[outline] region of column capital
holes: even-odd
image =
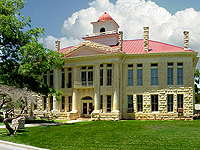
[[[119,65],[120,63],[118,60],[117,62],[113,62],[114,65]]]

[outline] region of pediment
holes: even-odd
[[[80,44],[68,50],[64,53],[65,55],[65,57],[69,57],[84,56],[95,55],[100,54],[104,54],[118,51],[118,49],[113,49],[109,46],[93,42],[89,41],[85,41]]]
[[[82,47],[80,48],[75,51],[74,51],[70,54],[67,56],[69,57],[84,56],[94,55],[101,54],[105,54],[106,52],[98,50],[93,48],[93,49],[89,47]]]

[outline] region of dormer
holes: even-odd
[[[84,40],[90,40],[90,41],[102,44],[111,46],[112,45],[117,45],[118,43],[118,37],[119,39],[118,30],[119,26],[110,15],[105,12],[104,14],[100,16],[97,22],[91,22],[91,23],[93,26],[93,34],[89,36],[88,34],[86,37],[83,37]]]

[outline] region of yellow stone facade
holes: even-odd
[[[182,51],[172,51],[149,52],[148,32],[149,28],[145,28],[144,34],[145,38],[144,45],[144,52],[140,53],[125,53],[123,50],[123,34],[120,30],[119,34],[113,33],[113,38],[118,37],[118,42],[115,48],[107,44],[108,40],[103,45],[104,39],[108,32],[98,34],[98,36],[88,37],[91,41],[85,41],[80,44],[65,51],[63,70],[53,69],[45,74],[48,83],[53,82],[53,85],[56,90],[61,89],[63,93],[63,97],[62,101],[56,101],[55,96],[52,96],[45,99],[44,97],[38,100],[38,107],[34,112],[36,116],[42,116],[49,115],[62,119],[76,119],[80,117],[91,117],[92,120],[114,120],[127,119],[150,120],[165,120],[185,118],[192,116],[194,112],[194,70],[198,61],[197,52],[188,50]],[[110,23],[113,27],[115,31],[118,31],[118,27],[112,19]],[[152,85],[154,78],[152,70],[156,71],[155,81],[157,85]],[[173,71],[171,75],[170,73],[171,84],[168,84],[169,76],[168,69]],[[98,25],[98,29],[105,22],[97,22],[92,25]],[[60,42],[56,42],[57,51],[59,49]],[[93,42],[92,39],[98,40],[101,44]],[[138,69],[142,70],[140,75],[138,75]],[[112,33],[107,35],[112,39]],[[108,24],[109,24],[109,20],[103,20]],[[188,42],[188,39],[184,41]]]
[[[194,60],[195,59],[194,54],[187,52],[183,54],[179,53],[174,54],[170,53],[166,54],[132,54],[128,55],[120,52],[118,53],[108,54],[104,54],[89,56],[69,58],[65,59],[64,71],[65,77],[65,88],[61,88],[63,92],[63,96],[65,97],[64,105],[64,110],[61,109],[62,101],[56,101],[54,96],[53,98],[53,110],[50,110],[50,97],[47,98],[46,106],[46,110],[44,110],[44,100],[40,100],[38,107],[38,114],[44,115],[42,111],[46,113],[53,114],[63,119],[76,119],[80,117],[84,117],[83,110],[83,103],[92,103],[94,111],[90,114],[84,116],[86,117],[90,117],[95,120],[108,120],[131,119],[177,119],[179,118],[177,110],[177,94],[183,94],[183,117],[192,116],[194,109],[193,71],[195,67]],[[86,87],[77,84],[75,83],[81,82],[81,68],[85,66],[93,66],[93,85]],[[158,63],[158,85],[151,85],[151,74],[150,76],[151,68],[151,63]],[[167,62],[173,62],[173,85],[167,85]],[[183,62],[183,85],[177,85],[177,63]],[[137,64],[142,64],[143,76],[143,86],[137,86]],[[151,95],[158,95],[158,111],[153,113],[151,106]],[[57,87],[61,87],[61,70],[53,70],[54,79],[54,83],[57,83]],[[128,65],[133,63],[133,86],[128,86]],[[107,64],[112,64],[111,71],[112,69],[112,85],[107,87]],[[143,95],[143,111],[138,113],[137,107],[137,95]],[[168,112],[167,97],[168,94],[173,95],[173,112]],[[127,98],[128,94],[133,96],[133,112],[127,112],[128,101]],[[111,95],[111,112],[107,112],[107,96]],[[72,84],[71,88],[67,88],[68,73],[72,73]],[[103,86],[100,86],[100,69],[103,69]],[[72,97],[72,110],[69,112],[69,97]],[[100,110],[100,95],[103,99],[103,108]],[[88,95],[93,100],[81,100]],[[70,67],[72,71],[68,71]]]

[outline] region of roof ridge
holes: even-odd
[[[155,42],[167,45],[175,47],[183,48],[183,47],[171,44],[164,42],[154,40],[150,40],[148,41]],[[122,40],[125,41],[135,41],[144,40],[142,39],[136,39],[132,40]]]

